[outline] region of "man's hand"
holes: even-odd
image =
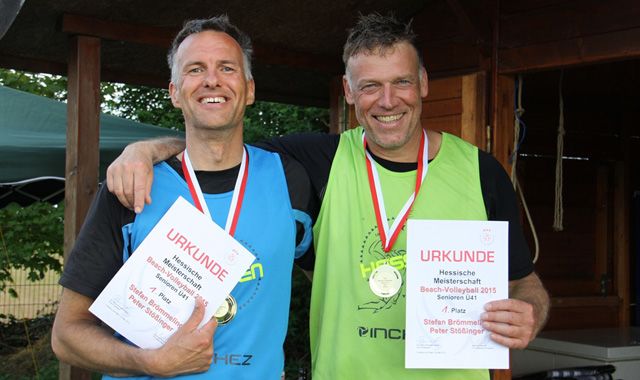
[[[153,164],[166,159],[184,150],[185,145],[184,140],[172,138],[162,138],[153,140],[143,141],[128,145],[117,159],[107,168],[107,186],[110,192],[116,195],[120,202],[126,207],[140,213],[146,204],[151,204],[150,192],[153,179]]]
[[[500,344],[509,348],[516,348],[521,349],[526,347],[535,336],[534,325],[533,306],[526,302],[513,299],[508,299],[490,302],[485,305],[486,312],[481,316],[484,328],[491,333],[491,339]]]
[[[126,147],[122,153],[107,169],[107,186],[110,192],[116,195],[119,201],[126,207],[133,210],[137,213],[141,212],[145,204],[151,204],[150,190],[153,179],[153,165],[151,155],[145,152],[144,148],[140,145],[136,143]]]
[[[209,369],[213,356],[213,336],[217,327],[217,320],[213,318],[202,326],[198,328],[203,319],[205,308],[202,298],[197,298],[195,307],[190,319],[178,329],[161,348],[149,351],[150,357],[150,364],[149,373],[163,377],[171,377],[181,374],[203,372]]]
[[[536,273],[532,273],[524,278],[509,282],[510,294],[511,299],[488,302],[485,306],[486,312],[481,315],[484,328],[491,333],[491,339],[500,344],[509,348],[520,349],[526,348],[546,323],[549,305],[549,298]]]

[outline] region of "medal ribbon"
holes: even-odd
[[[367,150],[367,145],[365,133],[362,137],[365,154],[369,186],[371,194],[379,232],[384,252],[389,252],[396,241],[402,227],[405,223],[417,195],[426,176],[428,168],[428,139],[425,131],[423,129],[423,134],[421,139],[417,162],[418,166],[417,169],[415,190],[403,206],[390,229],[389,230],[383,196],[377,169],[370,154]]]
[[[247,152],[243,145],[243,155],[238,175],[233,192],[231,203],[224,230],[232,236],[234,235],[243,200],[248,176],[249,157]],[[186,149],[184,150],[182,162],[182,169],[188,186],[196,208],[211,218],[210,212],[206,203],[198,181],[194,171]]]

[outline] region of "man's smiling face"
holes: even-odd
[[[205,31],[188,36],[180,45],[176,54],[175,63],[178,67],[179,73],[179,83],[170,83],[169,90],[173,104],[183,112],[186,128],[220,130],[231,129],[242,126],[242,122],[246,105],[252,104],[255,99],[255,88],[253,80],[246,78],[242,49],[235,40],[226,33],[214,31]]]
[[[358,122],[365,128],[368,145],[373,153],[383,157],[388,156],[385,152],[401,150],[409,142],[419,138],[422,129],[420,121],[422,102],[428,91],[426,73],[420,65],[416,50],[407,42],[401,42],[389,48],[358,54],[350,58],[347,63],[347,71],[344,81],[345,94],[347,102],[354,105]]]

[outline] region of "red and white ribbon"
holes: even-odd
[[[364,133],[362,137],[368,174],[369,186],[373,203],[379,232],[384,252],[389,252],[397,239],[402,227],[405,223],[411,210],[412,206],[426,176],[428,168],[428,140],[426,132],[423,129],[423,134],[421,139],[417,162],[418,166],[416,176],[416,183],[414,192],[405,203],[403,207],[394,221],[390,229],[388,225],[386,210],[384,204],[384,200],[377,169],[370,154],[367,149],[366,137]]]
[[[232,236],[234,235],[244,196],[248,176],[249,158],[248,153],[243,146],[243,154],[238,175],[234,189],[225,227],[225,231]],[[187,150],[183,151],[182,165],[182,169],[188,186],[196,208],[197,208],[206,215],[211,218],[211,214],[205,200],[187,152]]]

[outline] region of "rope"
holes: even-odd
[[[511,178],[515,191],[519,194],[527,220],[531,230],[534,241],[534,252],[533,263],[536,263],[539,257],[539,242],[536,230],[522,190],[518,181],[516,172],[516,168],[518,153],[526,133],[526,126],[522,119],[522,115],[526,112],[522,106],[522,99],[523,77],[521,73],[516,80],[516,97],[514,115],[514,140],[513,144],[514,148],[513,152],[510,158],[510,163],[512,164],[511,173]]]
[[[559,121],[557,135],[557,149],[556,162],[555,185],[555,201],[554,214],[553,231],[563,231],[563,161],[562,163],[563,155],[563,150],[565,130],[564,127],[564,105],[562,89],[563,77],[563,71],[560,72],[559,89]]]
[[[519,182],[516,177],[515,181],[520,199],[522,203],[528,223],[529,223],[534,241],[534,256],[532,261],[535,265],[539,257],[539,242],[536,230],[529,210],[522,190],[520,186]]]
[[[511,177],[515,191],[517,182],[516,175],[516,170],[518,151],[519,151],[521,140],[520,142],[521,123],[522,125],[521,118],[525,111],[522,105],[522,95],[523,79],[521,74],[517,77],[516,88],[517,91],[516,96],[516,108],[514,114],[514,138],[513,145],[514,149],[510,159],[512,165],[511,170]]]

